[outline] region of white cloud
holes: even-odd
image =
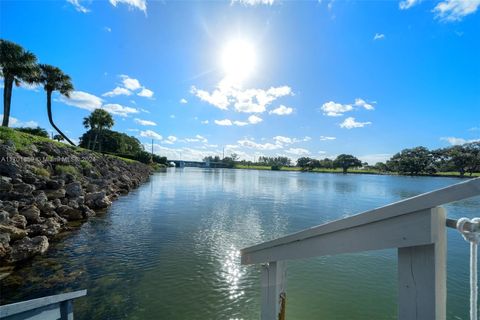
[[[204,120],[200,122],[203,124],[209,124],[209,120]]]
[[[139,89],[143,87],[141,85],[140,83],[137,79],[131,78],[127,75],[120,75],[120,77],[125,88],[134,91]]]
[[[215,124],[222,126],[232,126],[232,124],[233,124],[231,120],[227,119],[222,119],[224,120],[214,120]]]
[[[335,117],[344,115],[342,114],[344,113],[353,110],[353,106],[349,104],[344,104],[336,103],[332,101],[323,104],[321,108],[324,112],[324,115],[331,116]]]
[[[39,126],[40,125],[36,122],[31,120],[29,121],[22,121],[14,117],[9,116],[9,125],[13,127],[25,127],[34,128]],[[3,114],[0,114],[0,119],[3,119]]]
[[[293,108],[284,106],[285,105],[280,105],[279,107],[275,109],[270,111],[269,114],[283,115],[287,115],[292,114],[293,110]]]
[[[170,135],[172,136],[169,136],[166,138],[167,139],[162,142],[168,144],[173,144],[178,140],[177,137]]]
[[[343,104],[332,101],[327,102],[322,105],[321,109],[324,113],[324,115],[334,117],[343,116],[344,113],[354,110],[354,107],[359,107],[363,108],[367,110],[374,110],[373,103],[368,103],[364,100],[360,98],[356,98],[353,104]]]
[[[480,139],[470,139],[470,140],[462,138],[452,137],[443,137],[439,140],[445,141],[452,145],[461,145],[467,143],[480,141]]]
[[[262,113],[266,111],[266,107],[278,98],[289,95],[293,95],[291,88],[287,86],[273,87],[266,90],[260,89],[242,89],[237,85],[231,82],[229,78],[224,78],[211,93],[204,90],[198,89],[194,86],[192,86],[191,93],[198,97],[199,99],[212,105],[222,110],[228,110],[229,106],[233,105],[234,109],[239,112],[252,113]]]
[[[248,122],[238,121],[234,121],[233,124],[237,126],[245,126],[249,124]]]
[[[131,107],[127,107],[119,104],[107,104],[103,105],[103,100],[97,96],[81,91],[73,91],[68,98],[62,95],[59,97],[59,101],[65,104],[83,109],[90,111],[97,109],[103,109],[110,113],[114,115],[118,115],[124,117],[128,117],[129,114],[139,113],[139,110]]]
[[[310,154],[309,150],[301,148],[291,148],[289,149],[284,152],[298,156],[302,156]]]
[[[204,143],[207,143],[208,141],[208,139],[198,134],[195,136],[195,138]]]
[[[240,112],[251,113],[263,113],[266,109],[267,106],[277,99],[284,96],[292,95],[292,91],[290,87],[286,86],[282,86],[280,87],[272,87],[267,90],[257,89],[248,89],[243,91],[239,90],[234,92],[233,96],[235,99],[234,107],[236,111]]]
[[[194,86],[192,86],[191,93],[195,95],[201,100],[206,102],[222,110],[227,110],[230,103],[228,99],[228,96],[226,95],[218,89],[215,89],[212,93],[206,92],[208,91],[198,89]]]
[[[276,136],[272,139],[277,143],[275,144],[292,144],[294,141],[295,140],[289,137],[281,136]]]
[[[81,5],[81,0],[68,0],[66,1],[73,5],[78,12],[87,13],[91,11],[87,8]]]
[[[146,97],[149,98],[153,97],[154,94],[153,91],[150,90],[144,87],[137,95],[142,97]]]
[[[110,91],[103,94],[101,95],[107,97],[112,97],[122,95],[130,96],[132,93],[131,91],[125,88],[119,87],[117,86],[116,88],[111,91]]]
[[[103,31],[110,32],[113,30],[109,27],[105,26],[104,29],[105,30]]]
[[[103,101],[102,99],[94,95],[81,91],[73,91],[68,98],[62,95],[60,96],[59,101],[65,104],[83,109],[87,110],[92,111],[96,109],[101,108]]]
[[[336,138],[337,137],[329,136],[322,136],[324,135],[320,136],[320,141],[326,141],[335,140]]]
[[[399,8],[402,10],[404,10],[408,9],[421,2],[421,0],[404,0],[399,3]]]
[[[263,121],[263,119],[255,115],[252,115],[248,117],[248,119],[249,123],[253,124],[257,124]]]
[[[480,5],[480,0],[446,0],[437,4],[433,10],[435,17],[441,20],[450,22],[453,21],[459,21],[463,19],[467,15],[475,13]]]
[[[364,100],[360,98],[356,98],[355,101],[354,106],[362,107],[366,109],[367,110],[374,110],[374,109],[373,105],[368,103]]]
[[[115,7],[117,6],[117,4],[121,3],[125,4],[129,6],[129,8],[136,8],[146,13],[147,8],[147,4],[146,0],[109,0],[111,4]]]
[[[273,5],[275,1],[276,0],[232,0],[231,3],[232,5],[236,3],[247,6],[266,5]]]
[[[238,143],[240,146],[249,148],[253,149],[262,150],[272,150],[281,149],[282,147],[281,145],[269,143],[261,144],[255,142],[251,140],[245,139],[241,140],[239,140]]]
[[[371,124],[371,122],[357,122],[354,117],[349,117],[345,119],[340,125],[341,128],[351,129],[354,128],[360,128]]]
[[[154,122],[149,120],[145,120],[137,118],[135,118],[134,121],[138,124],[145,126],[155,126],[158,125]]]
[[[141,131],[140,134],[141,137],[150,138],[157,140],[161,140],[164,138],[161,135],[151,130],[144,130],[146,131]]]
[[[182,104],[186,104],[189,102],[184,98],[182,98],[182,100],[181,98],[179,102]]]
[[[102,109],[106,110],[112,114],[117,115],[124,117],[128,117],[129,114],[134,114],[139,112],[137,109],[130,107],[123,106],[119,104],[106,104],[102,106]]]
[[[376,33],[373,38],[373,40],[381,40],[385,38],[385,35],[381,33]]]

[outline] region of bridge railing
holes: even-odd
[[[440,205],[480,195],[480,177],[401,201],[356,215],[321,225],[241,250],[241,260],[243,265],[262,264],[261,283],[261,320],[284,319],[286,302],[286,260],[393,248],[398,250],[398,320],[420,319],[425,320],[444,320],[446,316],[446,212]]]
[[[25,320],[29,319],[44,320],[73,320],[73,300],[87,295],[87,290],[82,290],[80,291],[70,292],[21,302],[0,306],[0,319],[9,320]]]

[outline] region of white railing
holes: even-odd
[[[241,260],[243,265],[262,264],[261,285],[261,320],[285,319],[286,294],[285,290],[286,260],[392,248],[398,249],[398,320],[444,320],[446,315],[446,212],[440,205],[480,195],[480,177],[391,204],[383,207],[321,225],[241,250]]]
[[[80,291],[70,292],[21,302],[0,306],[0,319],[11,320],[74,320],[73,307],[73,300],[84,296],[87,294],[87,290],[82,290]]]

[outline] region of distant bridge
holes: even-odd
[[[176,168],[190,167],[211,168],[223,168],[227,167],[224,162],[203,161],[199,161],[179,160],[169,160],[170,163],[174,163]]]

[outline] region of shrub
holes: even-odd
[[[38,127],[34,128],[26,127],[18,127],[20,128],[15,128],[14,130],[26,133],[33,135],[42,137],[47,138],[49,138],[49,134],[48,133],[45,129]]]
[[[80,175],[79,174],[76,168],[70,165],[57,165],[55,168],[55,172],[58,174],[70,174],[76,176]]]
[[[50,172],[47,169],[43,168],[37,168],[37,167],[33,169],[32,172],[36,175],[45,177],[49,177],[50,176]]]
[[[271,168],[271,170],[277,171],[281,170],[281,166],[279,165],[272,165]]]
[[[91,163],[89,161],[85,160],[80,160],[80,165],[81,165],[83,169],[89,169],[93,167]]]

